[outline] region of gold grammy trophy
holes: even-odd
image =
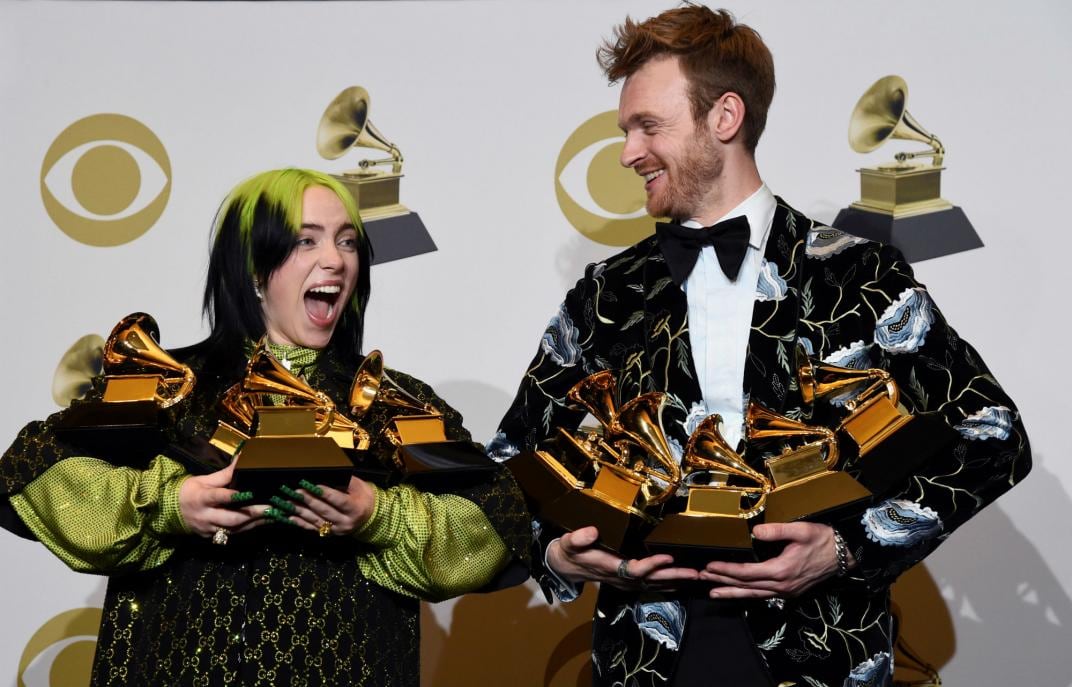
[[[859,154],[872,152],[890,140],[915,141],[929,146],[926,150],[896,153],[894,161],[860,169],[861,198],[839,213],[833,225],[850,233],[893,245],[901,250],[909,261],[916,261],[978,247],[983,245],[963,212],[941,196],[941,174],[946,150],[938,137],[923,127],[907,110],[908,87],[903,78],[891,74],[876,81],[858,101],[851,116],[848,135],[850,147]],[[911,162],[918,158],[931,158],[930,163]]]
[[[939,417],[932,414],[912,415],[899,404],[900,394],[899,387],[888,371],[876,368],[859,370],[841,367],[813,360],[798,348],[797,353],[798,379],[803,400],[813,406],[819,401],[842,402],[845,412],[835,429],[857,453],[849,459],[857,481],[878,497],[896,489],[916,468],[957,439],[957,433]]]
[[[583,379],[570,390],[567,396],[577,409],[587,410],[601,425],[601,433],[583,432],[579,438],[559,427],[558,436],[563,458],[584,475],[584,480],[548,451],[524,451],[506,462],[518,481],[534,513],[543,520],[569,531],[594,524],[599,530],[600,545],[615,551],[641,553],[640,544],[644,536],[658,520],[651,510],[661,505],[675,493],[681,481],[681,471],[667,443],[661,424],[661,414],[666,395],[653,392],[640,395],[617,408],[615,400],[616,388],[612,372],[603,371]]]
[[[148,314],[139,312],[124,317],[114,328],[105,342],[101,356],[104,389],[100,400],[74,402],[56,428],[63,439],[88,448],[123,454],[127,462],[137,463],[147,454],[155,455],[161,447],[163,437],[160,431],[162,419],[160,411],[178,404],[192,393],[196,380],[191,368],[178,362],[158,344],[159,330],[154,319]]]
[[[837,470],[839,452],[836,433],[829,428],[809,425],[776,413],[756,402],[751,402],[746,413],[747,435],[750,447],[754,449],[776,442],[783,447],[780,452],[766,459],[765,464],[771,479],[771,489],[767,496],[765,518],[767,522],[789,522],[802,519],[813,520],[836,519],[839,512],[869,499],[872,494],[849,475]]]
[[[723,419],[717,413],[702,420],[690,437],[682,459],[684,483],[688,491],[686,510],[665,516],[644,541],[652,553],[670,553],[678,564],[700,567],[712,560],[750,560],[755,558],[751,540],[749,522],[768,508],[770,482],[766,476],[752,468],[727,444],[719,429]]]
[[[368,433],[354,422],[337,411],[333,401],[324,393],[314,389],[283,366],[261,341],[250,358],[245,376],[239,386],[227,392],[221,402],[231,421],[222,420],[210,443],[228,453],[233,446],[238,455],[233,486],[240,491],[252,491],[258,501],[264,501],[285,484],[292,485],[303,479],[345,490],[356,464],[347,451],[358,451],[368,445]],[[247,429],[251,434],[233,445],[233,433],[245,434]]]
[[[396,450],[392,456],[395,466],[408,478],[426,474],[443,475],[450,472],[459,475],[496,469],[495,463],[471,442],[447,439],[444,417],[435,407],[422,401],[406,391],[391,378],[385,370],[382,353],[376,349],[368,354],[356,373],[350,394],[350,414],[359,420],[367,414],[375,402],[388,408],[394,415],[384,428],[383,433]]]

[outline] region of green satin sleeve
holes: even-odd
[[[367,578],[392,591],[430,601],[439,601],[486,586],[510,559],[509,551],[479,507],[467,499],[451,494],[439,495],[426,493],[408,485],[400,485],[385,490],[376,488],[376,504],[372,516],[354,536],[372,545],[373,550],[359,559],[360,568]]]
[[[180,512],[178,498],[179,487],[188,475],[181,464],[159,455],[143,470],[116,466],[97,458],[75,457],[61,460],[28,484],[21,492],[10,496],[10,502],[22,520],[44,545],[74,570],[81,572],[110,573],[127,570],[146,570],[162,564],[173,552],[166,535],[188,533]]]

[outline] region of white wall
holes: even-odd
[[[122,315],[138,309],[155,314],[166,346],[190,344],[205,332],[198,313],[210,220],[225,191],[249,173],[290,164],[341,172],[358,157],[330,163],[317,157],[313,134],[323,108],[344,87],[359,83],[372,93],[372,119],[406,154],[403,202],[420,212],[440,251],[375,268],[367,339],[389,362],[428,381],[465,413],[477,438],[487,439],[508,404],[548,317],[586,263],[614,251],[584,238],[565,220],[554,198],[554,165],[562,144],[583,120],[617,106],[617,88],[607,88],[592,58],[597,44],[627,12],[640,19],[667,8],[664,2],[438,2],[345,3],[0,2],[0,181],[7,218],[0,256],[5,379],[0,437],[13,437],[23,423],[54,411],[49,382],[61,353],[81,334],[107,331]],[[947,605],[930,611],[952,619],[957,648],[941,672],[947,684],[1072,685],[1060,660],[1072,641],[1072,465],[1064,459],[1069,376],[1057,350],[1072,332],[1062,297],[1071,242],[1064,203],[1072,179],[1066,121],[1072,102],[1071,6],[1056,0],[1001,4],[958,2],[739,1],[730,9],[764,36],[775,57],[779,85],[757,161],[773,190],[809,215],[828,220],[857,196],[856,167],[889,158],[896,145],[863,158],[845,143],[849,112],[864,89],[880,76],[897,72],[910,84],[909,110],[948,147],[943,194],[966,211],[987,247],[922,263],[916,268],[949,319],[977,348],[1020,406],[1034,446],[1035,469],[1027,481],[970,523],[925,564]],[[154,130],[169,153],[174,187],[162,217],[142,238],[115,248],[85,247],[60,232],[45,213],[38,188],[42,157],[59,132],[81,117],[111,111],[135,118]],[[17,666],[30,636],[49,619],[67,609],[100,604],[102,582],[69,572],[39,546],[0,531],[0,684],[15,684]],[[529,623],[537,637],[518,635],[492,670],[528,685],[515,671],[579,622],[584,613],[548,612],[524,595],[508,597],[519,617],[503,617],[492,600],[469,602],[484,624],[466,639],[475,644]],[[425,616],[428,641],[447,646],[454,604],[442,604]],[[470,678],[438,669],[451,661],[426,646],[428,684],[466,684]],[[43,654],[27,680],[42,679]]]

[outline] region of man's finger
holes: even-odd
[[[560,544],[563,548],[564,552],[571,553],[576,553],[594,546],[598,539],[599,534],[597,528],[593,526],[588,526],[563,535],[560,540]]]

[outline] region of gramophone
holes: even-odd
[[[898,152],[892,162],[859,169],[861,184],[861,198],[839,213],[833,225],[852,234],[894,245],[901,250],[909,261],[916,261],[982,246],[981,241],[962,211],[941,197],[941,176],[946,151],[938,137],[926,130],[907,110],[908,86],[900,76],[890,75],[877,80],[859,100],[850,118],[849,145],[857,153],[869,153],[891,139],[921,142],[929,149],[913,152]],[[930,157],[930,164],[913,163],[914,159]]]
[[[848,458],[847,462],[855,473],[857,481],[878,497],[895,489],[922,464],[956,440],[958,435],[944,420],[933,414],[912,415],[899,404],[900,392],[897,383],[886,370],[845,368],[813,360],[799,347],[796,352],[799,385],[804,402],[814,406],[819,401],[836,402],[844,408],[844,413],[835,429],[856,455]]]
[[[334,402],[324,392],[314,389],[292,373],[275,358],[262,340],[250,358],[243,380],[224,394],[221,405],[228,417],[222,420],[210,443],[226,452],[234,450],[238,456],[234,477],[234,489],[251,492],[262,502],[277,492],[280,485],[292,485],[302,479],[344,490],[355,468],[356,452],[368,447],[368,435],[360,426],[337,411]],[[247,437],[233,443],[232,432]]]
[[[102,397],[98,400],[73,402],[57,426],[57,431],[64,440],[107,454],[106,458],[135,464],[157,453],[163,442],[160,411],[178,404],[189,395],[195,384],[195,377],[191,369],[172,358],[158,343],[159,329],[154,319],[149,314],[137,312],[123,318],[113,329],[103,346],[101,360],[104,376]]]
[[[382,353],[376,349],[368,354],[356,373],[350,392],[350,414],[360,421],[376,402],[388,408],[394,414],[383,430],[386,439],[397,448],[392,457],[396,466],[408,479],[427,474],[443,475],[450,472],[459,475],[495,469],[495,463],[470,442],[447,439],[443,415],[432,405],[421,401],[398,385],[385,370]]]
[[[567,395],[577,409],[587,410],[601,424],[601,432],[584,432],[579,438],[559,427],[558,437],[564,459],[595,477],[582,480],[560,460],[544,450],[522,452],[508,461],[507,465],[517,479],[533,511],[543,519],[569,531],[593,524],[599,529],[601,546],[620,552],[639,551],[642,538],[658,520],[652,511],[675,494],[681,480],[681,473],[662,430],[661,414],[666,395],[654,392],[643,394],[619,407],[615,404],[616,388],[612,372],[603,371],[581,380]]]
[[[339,158],[352,148],[367,148],[387,153],[387,157],[379,159],[361,159],[356,169],[333,175],[352,193],[373,246],[376,264],[436,250],[435,245],[418,215],[400,203],[403,157],[398,146],[385,137],[369,118],[370,97],[365,88],[352,85],[339,93],[323,112],[317,131],[317,151],[323,158],[331,160]],[[376,169],[389,164],[390,170]]]
[[[767,495],[765,517],[767,522],[788,522],[804,519],[812,521],[833,521],[843,511],[869,499],[872,494],[848,474],[838,470],[838,444],[835,431],[823,426],[812,426],[779,414],[754,401],[749,404],[746,414],[747,435],[750,447],[758,450],[773,444],[775,453],[764,461],[771,480],[771,490]]]
[[[721,416],[715,413],[701,421],[690,437],[682,459],[683,481],[688,493],[686,509],[682,512],[666,515],[645,540],[646,547],[653,553],[670,553],[676,563],[700,568],[710,560],[751,560],[755,558],[748,524],[768,507],[770,484],[768,478],[748,465],[725,440],[720,433]]]

